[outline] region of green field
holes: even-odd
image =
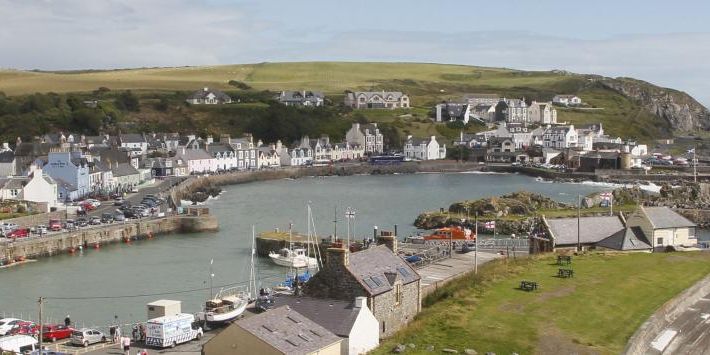
[[[203,67],[157,68],[104,71],[48,72],[0,70],[0,91],[11,96],[51,92],[61,93],[76,92],[90,93],[100,87],[108,87],[111,91],[130,90],[154,99],[159,95],[174,95],[175,91],[187,92],[207,86],[246,95],[250,92],[237,90],[228,84],[231,79],[243,82],[254,88],[251,92],[262,90],[274,91],[303,89],[323,91],[333,104],[341,103],[345,90],[396,90],[410,94],[413,109],[403,111],[363,110],[359,112],[367,121],[392,123],[404,136],[410,134],[423,137],[433,135],[446,138],[444,142],[450,142],[458,133],[458,129],[447,129],[443,124],[433,124],[429,118],[434,105],[444,100],[457,99],[467,93],[493,93],[502,97],[549,101],[557,93],[575,93],[598,110],[587,111],[558,108],[558,120],[577,124],[602,122],[610,134],[647,141],[670,134],[670,128],[666,121],[642,110],[638,104],[617,93],[594,85],[586,76],[553,72],[533,72],[508,69],[456,65],[413,63],[302,62],[290,63],[268,63]],[[483,130],[483,126],[465,129],[470,132]],[[146,119],[161,121],[160,114]],[[137,117],[137,121],[144,121],[147,117]],[[191,114],[183,110],[179,114]]]
[[[426,299],[424,309],[409,326],[381,344],[374,354],[387,354],[398,344],[415,344],[416,349],[407,349],[407,353],[428,353],[427,348],[432,345],[438,353],[444,348],[457,349],[461,354],[465,348],[475,349],[479,354],[491,351],[496,353],[543,354],[617,354],[622,351],[628,339],[643,322],[660,306],[710,272],[710,254],[699,252],[678,253],[592,254],[573,257],[574,279],[555,278],[559,266],[554,264],[554,254],[536,258],[494,262],[481,267],[478,277],[469,275],[441,289]],[[521,279],[537,281],[541,287],[538,291],[526,292],[516,289]]]

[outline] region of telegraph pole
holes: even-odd
[[[39,313],[38,317],[39,329],[38,344],[38,348],[41,354],[42,349],[43,331],[43,304],[44,298],[40,296],[38,301],[39,307]]]
[[[578,205],[577,224],[577,252],[581,252],[580,230],[581,208],[581,195],[578,194]]]
[[[476,210],[475,215],[475,241],[474,260],[474,274],[477,274],[478,265],[477,261],[478,243],[478,226],[477,221],[478,213]]]

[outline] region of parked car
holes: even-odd
[[[21,322],[25,322],[23,320],[15,318],[2,318],[4,319],[0,319],[0,336],[4,336],[5,335],[13,328],[18,324]]]
[[[106,341],[106,336],[101,332],[94,329],[85,328],[73,331],[71,337],[71,343],[76,345],[80,345],[86,347],[92,344]]]
[[[2,233],[4,235],[18,228],[18,225],[14,223],[2,223],[0,226],[0,233]]]
[[[116,212],[113,217],[115,222],[123,222],[126,220],[126,216],[122,213],[120,212]]]
[[[50,219],[48,224],[51,231],[61,231],[62,227],[62,225],[61,220],[57,219]]]
[[[76,229],[77,226],[75,220],[71,219],[67,219],[64,224],[63,227],[67,230],[72,230]]]
[[[82,202],[79,206],[86,212],[94,210],[96,207],[92,204],[88,202]]]
[[[88,225],[89,221],[86,217],[81,217],[76,220],[76,225],[79,227],[85,227]]]
[[[19,228],[21,229],[16,229],[10,232],[5,235],[6,238],[11,239],[23,238],[27,237],[31,234],[30,233],[29,229],[25,228]]]
[[[108,212],[104,213],[103,213],[101,217],[101,223],[112,223],[114,220],[114,216],[112,213]]]
[[[74,329],[66,326],[62,324],[48,324],[43,327],[43,341],[49,341],[54,342],[57,340],[63,339],[70,338]]]
[[[101,206],[101,202],[99,200],[93,199],[88,199],[84,201],[87,202],[93,206],[95,208],[97,208]]]
[[[101,218],[97,216],[92,216],[89,221],[89,224],[94,225],[100,225],[101,223]]]
[[[125,218],[138,218],[139,215],[140,214],[135,211],[131,209],[126,209],[128,210],[123,211]]]
[[[7,333],[7,335],[29,335],[33,336],[39,333],[39,329],[38,325],[33,322],[22,321],[24,322],[20,322]]]
[[[46,225],[39,225],[37,227],[36,225],[34,232],[35,234],[44,235],[48,233],[49,231]]]

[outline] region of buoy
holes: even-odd
[[[68,251],[70,254],[74,254],[75,253],[75,249],[74,247],[70,247],[68,250]]]
[[[148,231],[150,232],[147,233],[148,239],[152,239],[153,237],[152,232]]]
[[[96,242],[94,246],[95,249],[99,249],[100,247],[100,246],[99,242]]]

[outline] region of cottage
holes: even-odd
[[[258,153],[257,162],[257,166],[260,168],[276,168],[280,167],[281,160],[278,152],[275,145],[271,144],[266,146],[259,143],[259,147],[257,149]]]
[[[113,184],[118,191],[130,191],[141,183],[141,175],[139,171],[134,167],[130,164],[124,163],[119,164],[113,164],[111,167],[111,171],[113,176],[114,182]]]
[[[43,174],[42,169],[36,166],[32,166],[29,177],[29,181],[24,186],[22,193],[22,199],[28,201],[46,204],[47,208],[45,212],[49,212],[50,208],[58,205],[58,188],[56,183],[50,176]]]
[[[495,122],[496,104],[479,104],[472,107],[470,116],[476,119],[486,122]]]
[[[120,134],[119,137],[120,147],[130,152],[130,156],[141,156],[146,154],[148,150],[148,142],[144,134]]]
[[[567,106],[572,106],[581,105],[582,103],[582,99],[575,95],[555,95],[553,98],[552,102],[555,104]]]
[[[189,149],[182,147],[176,152],[175,158],[184,161],[187,167],[188,174],[197,174],[210,172],[210,170],[215,164],[215,158],[211,156],[208,152],[203,149]]]
[[[324,94],[321,92],[307,91],[282,91],[277,98],[279,102],[287,106],[295,106],[316,107],[323,106],[324,102]]]
[[[228,135],[222,135],[220,138],[220,142],[229,144],[234,151],[237,159],[237,170],[244,170],[257,169],[258,165],[257,148],[253,141],[253,136],[250,134],[246,134],[240,138],[232,138]]]
[[[403,150],[405,158],[419,160],[431,160],[446,159],[446,145],[440,146],[435,136],[432,136],[428,139],[413,138],[410,134],[407,139],[404,145]]]
[[[207,355],[240,354],[281,355],[340,355],[343,340],[329,330],[319,325],[288,306],[282,306],[263,313],[242,319],[234,323],[216,335],[202,346],[202,354]]]
[[[410,108],[410,101],[408,95],[401,92],[390,92],[382,91],[380,92],[346,92],[344,101],[344,105],[356,109],[376,109],[385,108],[389,109],[404,108]]]
[[[697,225],[667,207],[647,207],[641,206],[637,211],[628,217],[628,226],[639,227],[648,238],[653,249],[661,249],[669,246],[674,247],[689,247],[697,245],[696,229]]]
[[[67,199],[72,200],[76,200],[91,192],[89,173],[89,161],[78,151],[55,151],[49,153],[47,162],[43,167],[43,172],[54,179],[59,184],[59,198],[62,202]]]
[[[221,91],[205,87],[201,90],[198,90],[194,92],[187,97],[186,102],[197,105],[198,104],[228,104],[232,102],[232,99],[228,95]]]
[[[334,298],[348,301],[360,297],[366,297],[368,307],[378,321],[380,338],[392,335],[413,319],[421,308],[420,277],[414,269],[397,254],[397,238],[389,233],[383,232],[377,241],[379,245],[354,253],[342,248],[328,248],[325,267],[306,284],[304,291],[306,295],[319,298]]]
[[[594,247],[597,243],[618,233],[624,231],[625,227],[622,219],[617,216],[602,216],[600,217],[566,218],[546,219],[542,219],[546,225],[555,249],[575,249],[579,243],[582,248],[589,249]]]
[[[351,129],[346,132],[345,139],[348,144],[363,147],[365,154],[380,154],[384,152],[384,138],[379,129],[376,123],[368,124],[353,123]]]
[[[354,302],[341,300],[300,296],[283,295],[277,294],[274,299],[274,307],[285,305],[296,311],[305,317],[327,329],[343,339],[342,343],[341,354],[365,354],[379,345],[379,323],[368,307],[366,297],[357,297]]]
[[[220,141],[216,143],[212,142],[210,137],[208,139],[211,143],[205,145],[206,150],[213,158],[212,165],[209,170],[213,172],[224,171],[229,171],[238,169],[238,163],[237,154],[231,145]]]
[[[10,177],[6,178],[0,178],[0,200],[23,200],[23,190],[28,181],[27,177]]]

